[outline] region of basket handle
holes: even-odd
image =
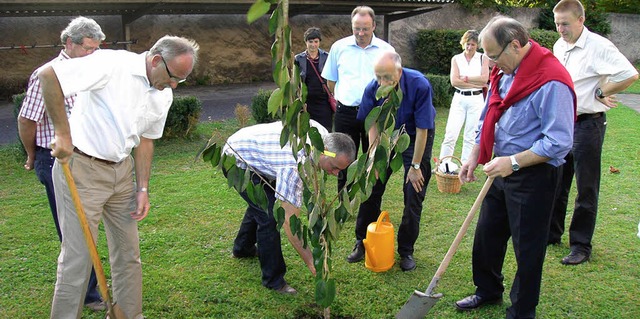
[[[377,220],[376,225],[375,231],[377,232],[378,231],[378,227],[384,222],[385,218],[387,223],[388,221],[390,224],[390,219],[387,211],[382,211],[379,216]]]
[[[450,158],[456,160],[460,165],[461,168],[463,164],[459,158],[455,156],[451,155],[452,156],[447,156],[440,158],[436,160],[436,171],[439,171],[440,162],[441,164],[444,160],[445,159]]]

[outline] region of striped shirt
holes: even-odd
[[[40,82],[38,78],[38,72],[42,67],[35,70],[31,75],[29,80],[28,87],[19,115],[20,116],[30,120],[36,122],[36,145],[45,148],[49,149],[51,142],[54,137],[54,127],[49,117],[46,113]],[[65,99],[65,107],[68,117],[74,105],[76,94]],[[46,64],[43,67],[59,61],[70,59],[63,49],[57,57]]]
[[[298,208],[302,206],[302,198],[303,184],[298,172],[298,163],[294,157],[290,144],[280,147],[280,136],[283,127],[281,121],[272,123],[255,125],[241,129],[229,137],[223,149],[224,154],[236,157],[238,166],[244,169],[249,166],[264,178],[276,182],[276,198],[290,203]],[[317,128],[322,136],[329,133],[322,125],[312,120],[311,125]],[[300,161],[304,160],[305,156],[297,156]]]

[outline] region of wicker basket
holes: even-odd
[[[454,156],[446,156],[436,162],[435,172],[438,190],[443,193],[459,193],[461,189],[461,183],[457,174],[447,174],[444,172],[440,171],[440,164],[444,159],[450,158],[458,162],[460,167],[462,166],[461,160]]]

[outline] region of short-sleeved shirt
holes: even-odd
[[[598,87],[607,82],[621,82],[639,73],[611,41],[595,33],[591,32],[585,27],[575,44],[571,45],[561,38],[554,44],[553,53],[569,72],[573,81],[577,99],[577,114],[588,114],[608,111],[608,107],[596,99],[595,92]]]
[[[244,169],[250,167],[263,177],[276,183],[276,198],[290,203],[298,208],[302,206],[302,198],[303,184],[298,172],[298,163],[293,155],[291,146],[287,143],[284,147],[280,147],[280,137],[283,126],[281,121],[272,123],[255,125],[241,129],[229,137],[223,149],[224,154],[236,157],[237,165]],[[311,120],[311,125],[317,128],[322,136],[329,133],[321,124]],[[303,161],[306,157],[301,153],[298,159]]]
[[[19,115],[36,123],[36,145],[45,148],[50,148],[50,144],[54,137],[54,129],[53,124],[46,112],[46,108],[44,103],[40,81],[38,77],[38,72],[39,68],[32,73],[29,80],[28,86]],[[65,98],[65,109],[68,116],[74,104],[75,95]],[[71,58],[62,50],[58,56],[43,66],[48,66],[59,61]]]
[[[358,46],[354,35],[347,37],[336,41],[331,47],[327,61],[321,73],[322,77],[330,81],[336,82],[334,93],[336,99],[344,105],[351,106],[356,106],[360,105],[363,91],[366,86],[371,80],[375,79],[374,64],[377,58],[382,52],[389,51],[395,51],[393,47],[386,42],[373,36],[371,43],[364,49]]]
[[[428,79],[418,71],[406,68],[403,68],[399,84],[403,94],[403,98],[400,106],[397,111],[396,122],[396,129],[404,124],[406,130],[409,135],[416,135],[416,128],[425,129],[431,129],[435,128],[435,119],[436,111],[432,103],[433,91]],[[362,102],[357,115],[357,120],[364,121],[372,109],[383,104],[384,99],[376,100],[375,96],[380,85],[376,80],[372,80],[366,87],[362,98]]]
[[[128,157],[132,149],[140,143],[140,137],[156,139],[161,137],[166,119],[173,97],[172,90],[168,88],[161,90],[152,87],[147,75],[145,58],[148,52],[138,54],[122,50],[100,50],[92,54],[81,58],[70,59],[56,63],[53,67],[65,96],[77,95],[74,110],[69,119],[73,144],[85,153],[110,161],[118,162]]]

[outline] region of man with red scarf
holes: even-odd
[[[551,52],[529,39],[529,35],[524,26],[514,19],[499,16],[492,19],[480,34],[480,41],[487,57],[497,64],[491,74],[491,86],[486,105],[480,120],[480,132],[470,158],[462,167],[459,175],[462,182],[476,181],[474,171],[478,164],[484,164],[483,173],[495,179],[483,202],[475,234],[473,250],[473,277],[476,288],[475,293],[455,303],[458,310],[472,310],[487,304],[501,303],[504,290],[502,268],[510,236],[518,266],[510,294],[511,304],[506,313],[506,318],[535,318],[539,297],[542,273],[554,196],[556,192],[564,158],[572,146],[576,103],[571,77]]]

